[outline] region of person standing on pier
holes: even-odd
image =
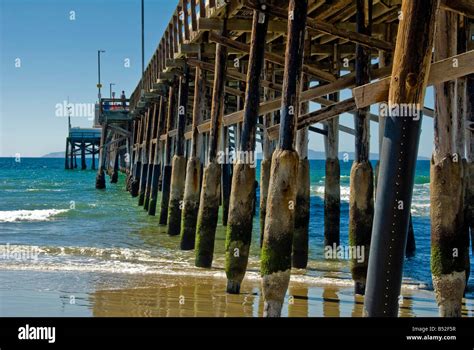
[[[125,110],[126,106],[126,98],[125,91],[122,90],[121,97],[120,96],[121,100],[122,106]]]

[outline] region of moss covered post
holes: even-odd
[[[172,165],[171,186],[168,213],[168,234],[172,236],[180,235],[181,227],[181,221],[185,183],[186,169],[187,162],[185,155],[185,131],[188,107],[189,75],[189,68],[186,63],[182,74],[179,79],[178,109],[177,132],[175,147],[175,154],[172,161]]]
[[[403,0],[400,25],[398,32],[388,99],[389,105],[399,107],[411,106],[411,112],[408,116],[393,112],[385,118],[385,127],[380,166],[373,228],[364,307],[364,315],[371,317],[398,317],[399,302],[411,205],[422,120],[421,116],[424,100],[424,95],[431,63],[435,22],[439,0]]]
[[[220,195],[221,166],[217,160],[218,146],[220,142],[224,104],[225,81],[227,62],[227,47],[217,43],[216,48],[214,78],[211,112],[208,157],[204,173],[199,206],[196,236],[195,266],[209,269],[212,265],[215,235],[218,218]],[[224,29],[222,34],[225,35],[226,31],[226,24],[224,20]]]
[[[255,191],[255,169],[253,160],[255,156],[256,134],[258,115],[258,109],[260,101],[260,84],[264,61],[265,43],[268,26],[268,15],[260,11],[254,11],[253,18],[251,40],[251,47],[247,74],[244,109],[243,125],[240,144],[237,153],[237,162],[234,166],[232,180],[229,215],[225,247],[226,251],[226,258],[225,269],[227,277],[227,293],[238,294],[246,271],[249,255],[249,250],[252,236],[253,220],[253,206]]]
[[[364,249],[365,259],[358,259],[355,255],[351,260],[351,269],[352,277],[355,283],[355,293],[363,295],[365,292],[368,258],[371,236],[374,207],[374,181],[372,165],[369,160],[370,130],[370,106],[358,110],[354,119],[355,139],[355,160],[352,166],[350,176],[349,238],[349,244],[352,249]],[[371,50],[363,45],[356,44],[356,85],[360,86],[370,82]],[[371,35],[373,0],[356,0],[357,8],[356,21],[358,34]]]
[[[461,317],[462,299],[466,282],[466,269],[465,262],[467,250],[467,234],[464,223],[464,197],[463,174],[464,169],[461,155],[457,151],[455,146],[453,121],[456,117],[455,88],[455,81],[450,81],[435,86],[435,119],[434,123],[435,141],[435,146],[431,164],[430,179],[431,205],[430,209],[431,221],[431,266],[433,285],[441,317]],[[436,62],[457,54],[457,33],[458,15],[444,10],[440,10],[436,30],[434,57]]]
[[[261,255],[261,268],[264,303],[264,317],[279,317],[289,283],[291,270],[291,260],[297,186],[297,176],[299,161],[298,155],[295,149],[295,138],[299,108],[299,89],[304,48],[306,23],[308,6],[308,0],[290,0],[288,11],[288,28],[282,97],[279,145],[273,155],[268,195],[264,237]]]
[[[199,153],[200,147],[198,125],[202,121],[206,111],[206,82],[207,76],[206,72],[198,67],[196,67],[195,76],[193,110],[192,129],[191,150],[186,169],[186,178],[184,196],[184,201],[181,228],[181,241],[180,246],[182,250],[194,250],[195,244],[196,226],[199,207],[199,202],[201,175],[201,161],[199,157]]]
[[[274,112],[265,114],[263,121],[264,125],[263,141],[262,146],[263,158],[261,163],[260,176],[260,208],[259,212],[260,230],[260,247],[263,243],[263,236],[265,224],[266,208],[266,204],[268,193],[268,188],[270,179],[271,163],[272,155],[275,148],[275,143],[269,139],[268,132],[267,130],[274,124]],[[265,80],[275,82],[274,64],[267,61],[265,65]],[[275,98],[275,94],[273,90],[269,88],[264,88],[264,99],[266,102]]]

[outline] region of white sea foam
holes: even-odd
[[[122,248],[64,247],[38,247],[33,247],[39,251],[38,260],[34,261],[0,261],[0,269],[26,271],[45,271],[68,272],[95,273],[160,275],[226,279],[226,276],[221,261],[216,261],[213,269],[205,270],[194,267],[193,259],[190,260],[188,254],[177,255],[165,249],[157,251],[153,250]],[[352,287],[353,283],[348,274],[338,271],[320,273],[320,271],[309,271],[300,270],[292,272],[291,282],[315,286],[331,285],[346,288]],[[258,268],[249,268],[245,276],[246,280],[256,282],[262,280]],[[421,285],[409,280],[404,280],[403,287],[410,289],[423,289]],[[250,265],[255,265],[256,259],[250,259]]]
[[[4,211],[0,211],[0,222],[17,222],[40,221],[49,221],[55,216],[59,214],[66,212],[70,210],[64,209],[45,209],[43,210],[26,210]]]
[[[348,186],[341,186],[340,189],[340,195],[341,201],[344,201],[349,202],[350,196],[350,187]],[[320,185],[316,186],[311,186],[311,192],[317,196],[323,199],[324,199],[325,187],[324,185]]]

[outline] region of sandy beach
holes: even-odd
[[[103,273],[69,273],[26,271],[0,271],[0,279],[4,281],[0,294],[0,315],[9,317],[13,316],[34,317],[67,317],[72,316],[93,317],[261,317],[263,313],[263,302],[260,283],[258,278],[245,279],[241,295],[230,295],[225,293],[226,281],[222,271],[214,270],[214,277],[193,276],[109,274]],[[292,281],[283,306],[282,317],[362,317],[363,297],[354,295],[351,287],[306,283]],[[400,307],[400,317],[436,317],[438,313],[433,292],[404,285]],[[463,317],[474,317],[474,299],[464,299]]]

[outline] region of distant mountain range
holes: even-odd
[[[49,153],[41,157],[42,158],[64,158],[65,156],[65,152],[51,152],[53,153]]]
[[[308,158],[312,160],[322,160],[326,159],[325,152],[310,150],[308,152]],[[43,156],[42,158],[64,158],[65,152],[53,152]],[[354,152],[340,152],[338,157],[342,160],[345,157],[349,156],[349,160],[354,160]],[[370,159],[375,160],[379,160],[379,154],[371,153],[370,155]],[[429,160],[428,157],[419,156],[417,160]],[[257,159],[262,159],[262,154],[257,152]]]

